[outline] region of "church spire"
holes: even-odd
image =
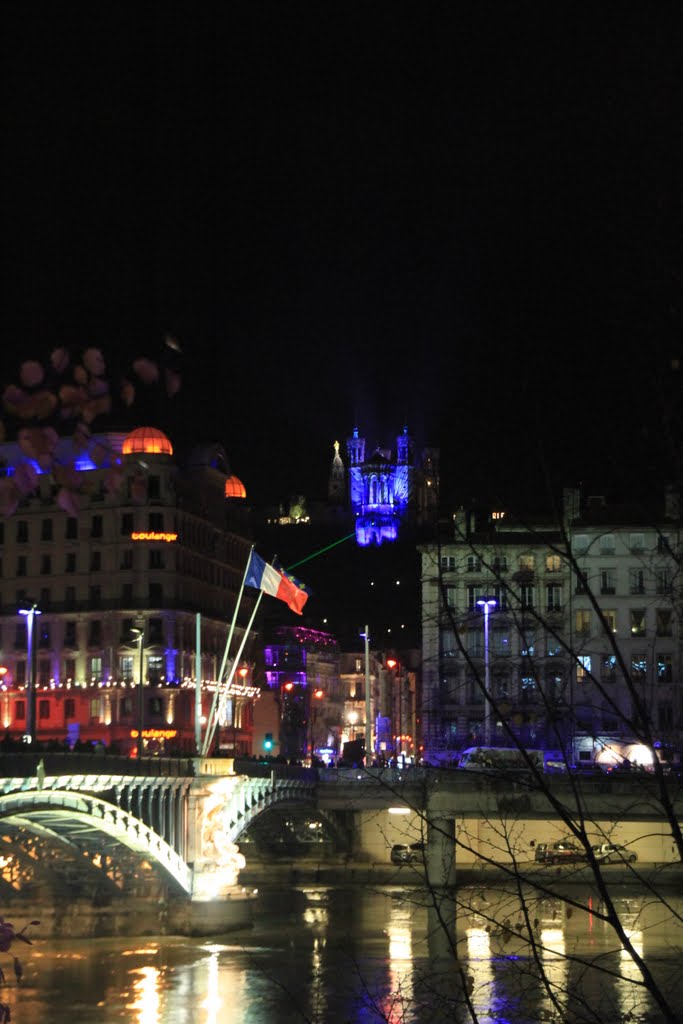
[[[339,453],[340,449],[339,441],[334,441],[334,454],[331,466],[328,483],[328,497],[330,502],[336,505],[343,504],[345,500],[345,471],[343,463]]]

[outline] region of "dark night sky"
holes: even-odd
[[[2,12],[2,111],[3,381],[14,380],[20,359],[42,355],[55,345],[98,345],[111,360],[161,352],[167,331],[182,344],[183,391],[161,413],[171,431],[221,441],[253,498],[276,501],[296,492],[323,495],[335,438],[343,442],[357,419],[371,447],[388,444],[406,421],[418,441],[442,448],[444,491],[458,499],[485,493],[514,497],[539,489],[546,467],[554,483],[601,477],[608,486],[632,485],[660,471],[660,376],[681,344],[681,19],[678,5],[424,4],[248,4],[6,4]]]

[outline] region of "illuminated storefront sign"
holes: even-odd
[[[148,740],[161,740],[174,739],[177,735],[177,730],[173,729],[166,730],[162,729],[143,729],[142,734],[143,739]],[[132,739],[137,739],[139,734],[139,730],[134,729],[129,732]]]
[[[175,542],[178,537],[178,533],[162,532],[133,532],[130,538],[134,541],[154,541]]]

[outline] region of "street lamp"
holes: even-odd
[[[388,658],[386,663],[388,668],[392,670],[396,669],[396,677],[398,693],[397,707],[398,709],[397,720],[397,729],[396,738],[394,746],[394,757],[398,766],[402,751],[402,690],[401,669],[400,664],[396,658]],[[392,699],[392,708],[397,703]],[[392,722],[395,726],[396,723]]]
[[[139,681],[138,704],[138,732],[137,759],[141,759],[143,739],[144,711],[143,676],[144,669],[143,664],[144,625],[140,628],[132,628],[131,631],[136,638],[136,641],[139,645]]]
[[[491,718],[490,695],[489,638],[489,615],[492,609],[496,607],[497,601],[492,598],[481,598],[476,601],[477,605],[483,609],[484,617],[484,658],[485,680],[485,703],[484,726],[484,745],[488,747],[491,743]]]
[[[27,722],[25,739],[32,747],[35,742],[36,732],[35,712],[36,706],[35,692],[36,680],[36,646],[34,640],[34,616],[42,614],[35,601],[28,605],[19,609],[19,614],[26,616],[27,620],[27,651],[28,671],[27,694]]]

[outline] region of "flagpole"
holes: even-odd
[[[210,730],[212,739],[215,728],[215,720],[218,702],[218,696],[220,685],[227,661],[229,651],[234,633],[248,570],[254,545],[252,543],[243,575],[240,588],[234,610],[231,624],[224,651],[221,665],[216,682],[212,703],[207,722],[207,727],[201,756],[206,756],[210,745],[206,742]]]
[[[226,691],[232,682],[236,668],[246,643],[264,592],[260,590],[250,618],[245,630],[240,647],[235,657],[232,662],[227,680],[225,686]],[[212,720],[205,736],[204,745],[203,756],[205,756],[212,743],[215,732],[218,717],[217,713]]]

